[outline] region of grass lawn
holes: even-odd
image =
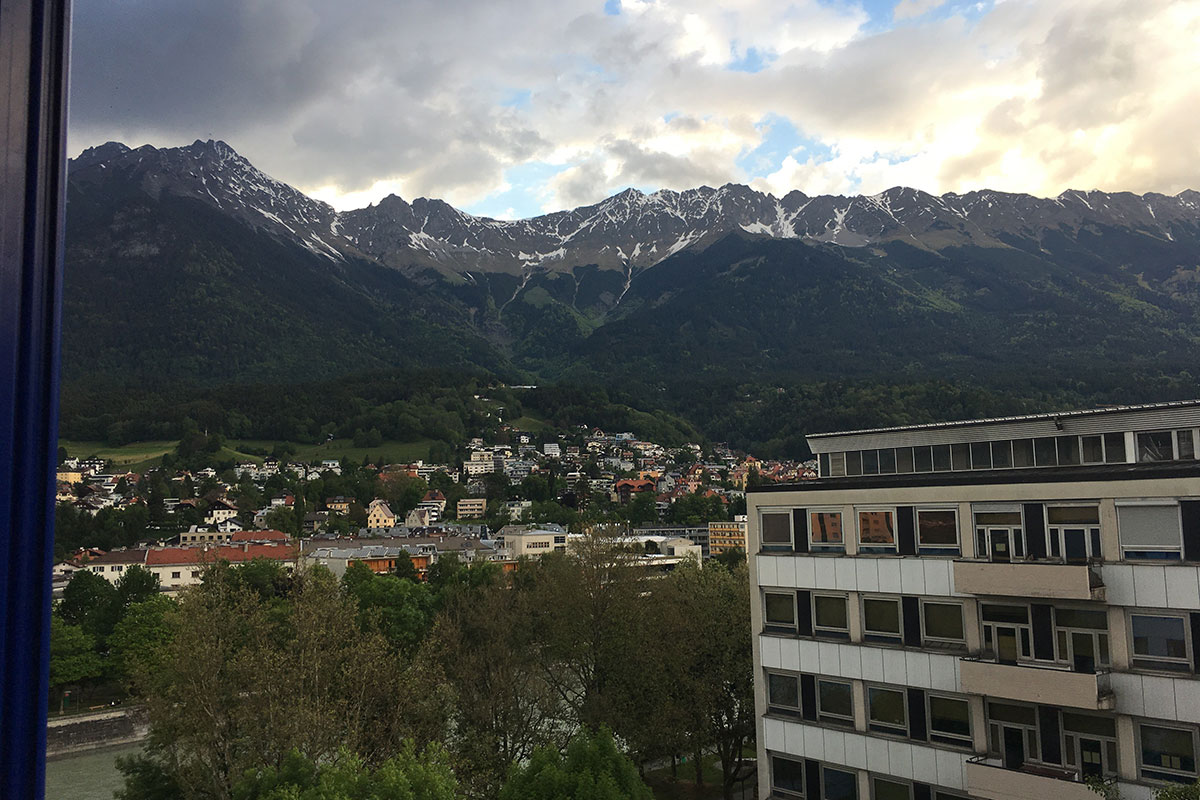
[[[722,778],[718,759],[714,756],[705,756],[703,762],[703,771],[704,785],[698,786],[694,780],[695,776],[694,765],[690,762],[678,765],[677,776],[673,779],[669,765],[661,769],[646,773],[645,780],[650,787],[656,800],[720,800],[723,796],[721,785]],[[737,798],[738,786],[734,789]]]
[[[520,431],[528,433],[539,433],[548,428],[548,424],[544,421],[528,416],[523,416],[514,420],[509,420],[508,424]]]
[[[64,447],[70,456],[84,458],[95,456],[109,460],[128,471],[139,471],[146,467],[156,465],[164,454],[175,449],[177,441],[158,441],[136,442],[121,446],[109,446],[102,442],[59,440],[59,446]]]
[[[308,462],[347,457],[360,463],[367,456],[383,463],[405,463],[417,460],[427,460],[432,439],[413,442],[384,442],[377,447],[357,448],[350,439],[336,439],[323,445],[298,444],[292,443],[296,450],[295,460]],[[111,446],[101,442],[60,440],[59,445],[65,448],[70,456],[83,458],[95,456],[112,461],[115,467],[130,471],[141,471],[159,464],[163,455],[176,449],[177,441],[158,441],[136,442],[121,446]],[[271,451],[277,443],[269,440],[229,440],[223,448],[214,455],[214,461],[261,462],[264,457],[245,453],[244,448]]]

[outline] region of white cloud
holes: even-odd
[[[623,0],[621,16],[605,16],[601,0],[526,0],[522,2],[347,0],[334,8],[323,0],[215,0],[197,5],[144,0],[76,0],[72,147],[113,138],[169,144],[211,137],[226,139],[263,169],[346,208],[390,194],[438,196],[463,207],[504,191],[507,170],[530,160],[564,165],[534,193],[551,209],[595,201],[628,185],[675,188],[746,180],[736,162],[763,139],[757,124],[770,113],[786,117],[806,136],[831,148],[828,159],[796,152],[757,184],[776,192],[877,191],[900,183],[935,192],[988,187],[1053,195],[1068,187],[1170,191],[1200,186],[1200,141],[1191,131],[1200,93],[1200,5],[1190,0],[1006,0],[971,21],[955,14],[927,15],[937,0],[901,0],[892,13],[906,24],[880,32],[858,4],[765,0]],[[728,70],[729,61],[754,47],[770,64],[755,75]],[[524,90],[530,98],[515,108],[502,103]]]

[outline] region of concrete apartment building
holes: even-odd
[[[708,522],[709,554],[713,556],[717,556],[736,549],[746,553],[746,536],[747,526],[746,515],[736,515],[733,521]]]
[[[1124,800],[1146,800],[1155,787],[1200,778],[1200,464],[1196,461],[1200,401],[815,435],[808,440],[821,465],[819,480],[754,488],[748,495],[748,548],[751,570],[760,796],[812,800],[1034,800],[1096,800],[1082,779],[1092,776],[1116,783]]]

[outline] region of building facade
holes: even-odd
[[[747,546],[746,538],[747,524],[745,515],[736,515],[733,521],[708,522],[709,553],[713,556],[718,556],[734,550],[739,550],[745,553]]]
[[[1200,771],[1200,463],[1195,460],[1200,403],[1180,403],[813,436],[808,442],[821,461],[820,480],[755,488],[748,495],[748,548],[751,570],[760,796],[814,800],[949,800],[953,798],[1095,800],[1085,778],[1116,783],[1126,800],[1149,799],[1155,786],[1196,780]]]

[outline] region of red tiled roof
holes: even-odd
[[[200,547],[174,547],[155,549],[146,552],[146,562],[147,566],[164,566],[168,565],[210,563],[221,560],[238,563],[260,558],[275,560],[294,560],[296,551],[290,544],[266,544],[226,545],[206,548]]]
[[[245,542],[263,542],[267,541],[278,542],[286,542],[290,537],[285,533],[277,530],[251,530],[233,532],[231,541],[236,543]]]

